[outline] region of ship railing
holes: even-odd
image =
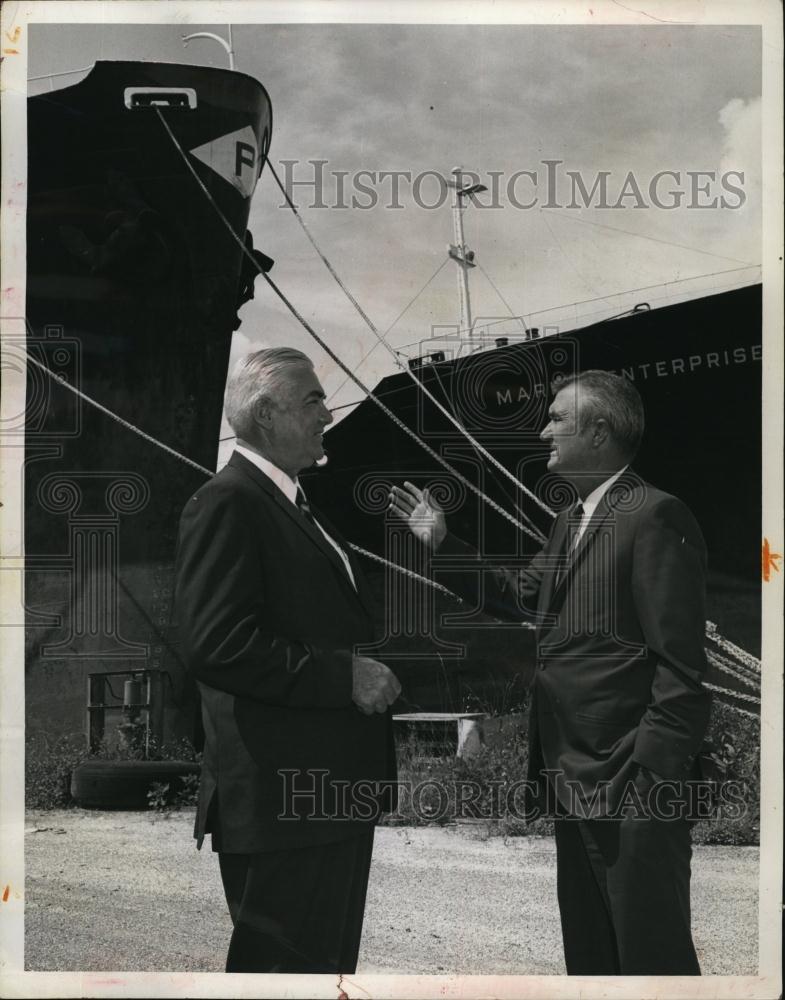
[[[60,71],[40,75],[32,76],[27,78],[28,83],[45,80],[49,82],[49,92],[54,90],[53,80],[57,78],[82,74],[88,74],[94,67],[94,63],[89,66],[76,69]]]

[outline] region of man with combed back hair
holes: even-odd
[[[307,502],[297,475],[324,458],[322,433],[332,419],[311,361],[298,350],[279,348],[259,351],[242,358],[227,382],[226,415],[238,439],[229,463],[188,501],[181,517],[177,566],[178,623],[186,660],[199,685],[205,733],[204,759],[195,830],[198,846],[210,831],[234,927],[226,964],[226,972],[351,973],[356,967],[376,819],[394,804],[395,759],[390,709],[401,687],[386,665],[354,653],[358,645],[374,641],[371,596],[359,566],[337,530]],[[352,790],[364,785],[363,810],[352,809]]]
[[[710,698],[702,682],[707,666],[704,648],[706,546],[693,516],[682,502],[644,482],[630,468],[644,430],[643,406],[633,383],[605,371],[589,371],[559,382],[541,438],[551,446],[547,466],[571,487],[574,501],[556,517],[546,544],[524,570],[484,569],[481,556],[447,531],[444,517],[424,491],[409,483],[393,488],[390,505],[434,554],[433,567],[441,582],[498,617],[536,621],[538,649],[529,726],[529,806],[532,814],[555,814],[557,884],[567,972],[576,975],[696,975],[700,973],[690,927],[690,828],[685,782],[698,776],[694,762],[708,723]],[[477,565],[472,571],[450,567],[451,560]]]

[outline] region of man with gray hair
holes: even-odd
[[[572,487],[573,503],[556,518],[545,546],[522,570],[484,568],[481,556],[448,532],[444,518],[424,491],[409,483],[393,488],[390,505],[434,554],[433,568],[445,570],[439,580],[498,617],[536,621],[538,648],[529,725],[529,815],[554,814],[557,855],[557,887],[567,972],[576,975],[694,975],[700,972],[690,928],[690,821],[685,782],[698,776],[694,765],[708,722],[710,699],[702,681],[707,666],[704,648],[706,546],[693,516],[679,500],[644,482],[629,469],[645,429],[642,403],[633,383],[605,371],[588,371],[559,382],[541,438],[549,446],[548,469]]]
[[[182,514],[178,547],[176,599],[182,646],[201,693],[205,748],[195,832],[199,848],[206,832],[211,834],[234,927],[226,964],[227,972],[352,973],[356,967],[376,819],[394,804],[395,759],[390,711],[401,687],[386,665],[356,653],[357,647],[374,639],[372,599],[354,556],[335,528],[307,502],[297,475],[324,459],[323,430],[333,421],[310,358],[288,347],[250,353],[233,370],[226,390],[226,415],[236,434],[236,447],[227,465],[189,500]],[[362,785],[361,809],[352,795]]]

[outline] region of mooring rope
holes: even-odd
[[[534,537],[528,529],[471,483],[420,439],[354,375],[312,329],[273,282],[261,269],[238,237],[194,170],[157,107],[159,117],[195,179],[242,250],[293,314],[343,371],[402,429],[413,438],[436,460],[493,508],[523,531]],[[216,474],[130,422],[60,376],[26,350],[26,359],[54,381],[129,431],[178,460],[211,478]],[[707,649],[708,660],[719,669],[750,687],[757,687],[756,675],[761,671],[761,661],[720,634],[715,623],[706,621],[706,638],[739,662],[735,663],[711,649]],[[349,547],[360,555],[447,595],[462,603],[462,599],[443,585],[348,541]],[[726,697],[738,699],[760,705],[760,698],[705,682],[704,687]],[[728,704],[729,708],[755,718],[756,714],[733,704]],[[524,622],[522,628],[535,628],[531,622]]]
[[[243,241],[237,235],[228,220],[207,189],[172,132],[159,107],[155,109],[161,122],[190,173],[242,252],[288,310],[334,362],[400,429],[417,443],[429,455],[467,488],[518,529],[542,544],[545,539],[541,532],[530,529],[488,496],[419,437],[414,431],[377,397],[341,359],[305,319],[272,279],[261,267]]]
[[[202,466],[120,416],[55,373],[45,365],[31,356],[28,350],[26,358],[53,380],[131,432],[180,461],[204,474],[208,478],[214,477],[216,473]],[[445,594],[460,603],[465,603],[461,597],[439,583],[367,550],[351,542],[346,542],[352,550],[362,556]],[[718,631],[715,623],[706,621],[706,637],[726,649],[737,651],[746,661],[759,662],[753,656],[723,637]],[[707,648],[707,658],[719,669],[750,685],[730,667],[730,661]],[[760,704],[760,699],[747,694],[716,686],[704,681],[704,687],[723,695]],[[731,704],[727,707],[756,718],[755,714]],[[536,627],[532,622],[522,622],[521,627],[531,629]]]
[[[474,449],[480,454],[518,489],[531,499],[544,511],[552,517],[556,516],[556,512],[541,500],[486,449],[467,429],[430,391],[417,377],[409,366],[402,364],[398,352],[392,348],[339,276],[327,256],[323,253],[278,176],[270,159],[266,157],[269,169],[285,200],[315,251],[329,272],[380,344],[386,348],[397,367],[406,372],[419,389],[460,433],[464,436]],[[539,530],[532,524],[535,531]]]
[[[55,373],[26,350],[26,357],[28,361],[46,373],[51,379],[69,390],[78,397],[91,405],[108,417],[130,431],[176,458],[208,476],[214,475],[214,473],[129,422],[70,383],[63,377]]]
[[[707,647],[707,657],[711,663],[754,691],[760,691],[760,677],[751,677],[741,669],[739,665],[735,663],[726,657],[721,656],[711,649]]]
[[[714,641],[718,646],[741,662],[752,671],[759,674],[761,670],[761,661],[745,650],[724,637],[719,632],[715,623],[707,620],[706,627],[706,632],[708,637]]]
[[[718,686],[705,681],[703,683],[706,688],[712,691],[723,695],[727,697],[735,698],[755,704],[760,705],[761,703],[759,698],[740,692],[733,691],[729,689]]]

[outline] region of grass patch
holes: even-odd
[[[141,754],[122,750],[104,743],[95,753],[88,752],[84,735],[76,734],[53,741],[40,734],[25,741],[25,804],[28,809],[55,809],[75,807],[71,793],[71,776],[77,766],[87,760],[120,760],[139,759]],[[150,801],[150,807],[158,810],[181,807],[195,804],[198,781],[185,781],[180,787],[160,790]],[[200,761],[201,757],[187,738],[160,744],[151,744],[146,760]]]
[[[397,743],[399,774],[402,790],[397,811],[383,819],[383,824],[422,826],[457,824],[475,827],[486,836],[550,835],[553,831],[552,821],[541,818],[527,824],[522,817],[524,810],[518,789],[527,772],[528,756],[526,714],[518,703],[519,711],[506,716],[495,716],[496,721],[510,720],[510,724],[494,726],[496,731],[474,756],[466,758],[456,756],[456,740],[450,739],[436,740],[432,732],[400,734]],[[760,743],[759,722],[715,700],[708,735],[717,757],[725,770],[725,781],[736,783],[742,797],[733,806],[726,804],[710,819],[698,822],[693,829],[693,841],[699,844],[754,845],[759,843],[760,801]],[[518,808],[507,809],[507,802]]]

